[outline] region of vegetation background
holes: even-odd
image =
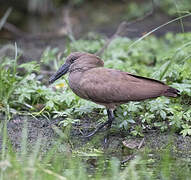
[[[189,0],[179,1],[174,0],[134,1],[111,1],[107,0],[103,1],[74,0],[70,1],[52,0],[42,0],[14,1],[6,0],[0,8],[0,117],[0,179],[7,179],[151,179],[189,179],[190,174],[191,140],[191,73],[190,69],[191,65],[191,16],[190,12],[191,8]],[[118,108],[116,114],[116,121],[113,126],[107,147],[103,142],[104,136],[104,131],[91,139],[84,139],[82,136],[93,130],[98,124],[106,120],[106,113],[103,107],[81,99],[72,93],[67,84],[67,77],[50,86],[48,84],[48,78],[64,63],[65,57],[73,51],[83,51],[91,53],[98,53],[104,61],[106,67],[117,69],[160,80],[180,90],[182,96],[175,99],[159,98],[142,102],[131,102]]]

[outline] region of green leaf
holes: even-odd
[[[54,105],[54,102],[49,100],[46,104],[46,108],[51,109],[53,109]]]
[[[160,115],[164,121],[166,118],[166,112],[162,110],[160,111]]]

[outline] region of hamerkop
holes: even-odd
[[[79,52],[74,52],[67,57],[65,62],[55,74],[50,78],[49,82],[52,83],[59,78],[68,72],[69,72],[69,85],[73,92],[80,97],[98,104],[105,106],[107,110],[108,120],[94,131],[86,137],[89,137],[93,135],[102,128],[107,125],[107,128],[110,128],[113,120],[114,120],[114,114],[113,112],[116,107],[122,104],[127,103],[130,101],[140,101],[161,96],[172,97],[176,97],[179,95],[179,91],[177,89],[170,87],[162,82],[152,79],[131,74],[132,73],[125,72],[118,70],[106,68],[104,66],[104,62],[100,58],[95,55],[89,53]]]

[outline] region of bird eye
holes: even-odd
[[[73,63],[77,58],[78,57],[71,57],[70,62]]]

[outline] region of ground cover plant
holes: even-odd
[[[110,139],[107,148],[103,143],[104,132],[97,135],[91,139],[82,139],[83,135],[93,130],[97,124],[107,120],[106,112],[103,107],[79,98],[69,89],[67,75],[50,86],[48,82],[50,75],[56,71],[60,65],[64,63],[65,57],[73,51],[83,51],[96,54],[104,45],[107,40],[99,34],[90,33],[86,38],[75,40],[72,33],[68,35],[71,42],[66,40],[65,50],[48,46],[40,58],[29,62],[20,49],[22,48],[17,43],[6,46],[10,48],[14,53],[13,57],[1,54],[4,47],[0,48],[0,172],[0,179],[70,179],[136,179],[190,179],[191,145],[191,112],[190,108],[191,100],[191,73],[190,69],[191,63],[191,33],[174,34],[168,33],[163,37],[155,38],[150,31],[150,36],[144,35],[139,39],[130,39],[126,37],[118,37],[114,39],[101,56],[105,63],[105,67],[117,69],[160,80],[175,88],[180,90],[181,96],[175,99],[162,97],[142,102],[130,102],[118,108],[116,114],[116,120],[112,126]],[[165,14],[176,19],[165,23],[169,24],[179,20],[182,32],[184,32],[183,17],[189,16],[190,0],[179,1],[173,0],[156,0],[137,4],[130,1],[120,20],[125,21],[141,17],[152,9],[154,3],[154,11],[159,11],[159,15]],[[87,2],[84,0],[73,0],[70,5],[74,5],[74,11],[81,8]],[[0,31],[4,25],[11,11],[10,7],[0,21]],[[43,3],[50,5],[49,1],[38,2],[29,0],[36,4],[37,11],[42,12]],[[103,19],[96,15],[96,19],[104,24],[107,18],[101,10]],[[55,0],[60,8],[62,2]],[[159,29],[165,25],[163,24],[152,31]],[[17,12],[13,17],[17,17]],[[21,33],[21,37],[26,33]],[[181,17],[184,13],[188,14]],[[21,17],[23,22],[23,13]],[[139,145],[133,148],[135,144]],[[46,140],[45,136],[49,136]]]
[[[154,0],[153,2],[157,8],[159,10],[168,15],[172,17],[177,17],[181,15],[182,14],[188,13],[191,10],[189,5],[190,1],[188,0],[181,1],[173,0],[168,0],[162,1],[158,0]],[[139,17],[141,16],[152,7],[152,1],[148,1],[142,4],[141,4],[134,2],[130,2],[130,4],[127,9],[128,18],[129,17]],[[140,11],[137,11],[137,9],[140,9]]]
[[[141,102],[131,102],[118,108],[117,128],[124,128],[134,135],[143,135],[143,132],[153,128],[158,128],[164,131],[170,128],[174,128],[180,133],[184,135],[190,135],[190,118],[191,114],[190,107],[191,97],[190,70],[191,61],[190,54],[191,52],[190,33],[173,35],[169,33],[163,38],[157,38],[151,36],[135,45],[137,47],[128,47],[134,42],[127,38],[116,38],[107,49],[102,56],[106,67],[111,68],[118,69],[139,75],[153,78],[161,80],[174,87],[180,90],[181,94],[181,98],[171,99],[162,97],[152,100]],[[1,111],[6,112],[6,108],[12,113],[27,113],[33,115],[42,115],[48,118],[54,118],[60,116],[67,117],[75,119],[84,113],[89,113],[96,109],[100,111],[104,111],[102,107],[93,103],[81,99],[72,93],[67,84],[67,78],[59,81],[50,87],[47,83],[48,76],[40,75],[40,66],[53,64],[54,72],[64,60],[68,53],[66,49],[62,58],[57,57],[59,50],[49,48],[43,52],[40,64],[36,62],[32,62],[23,64],[17,64],[17,58],[12,60],[6,57],[1,58],[1,77],[0,82],[2,87],[0,97],[1,101]],[[84,51],[94,53],[102,47],[104,39],[94,39],[92,40],[79,40],[70,44],[70,51]],[[24,69],[24,73],[20,72]]]
[[[157,158],[150,158],[152,151],[145,149],[142,153],[138,153],[137,157],[128,163],[126,167],[120,166],[120,161],[116,158],[104,158],[102,149],[89,150],[89,148],[76,150],[72,148],[72,152],[59,153],[57,149],[61,146],[61,141],[66,148],[70,142],[70,131],[73,125],[77,124],[84,115],[90,115],[95,112],[98,119],[97,123],[106,119],[106,114],[104,110],[101,106],[95,104],[81,99],[72,93],[67,84],[67,77],[50,86],[48,84],[48,75],[41,70],[45,67],[54,72],[64,61],[66,56],[72,51],[84,51],[92,53],[96,53],[103,45],[105,40],[99,36],[91,37],[90,38],[82,39],[69,43],[65,51],[63,52],[56,48],[48,47],[42,55],[40,62],[35,61],[27,63],[20,63],[19,60],[20,55],[17,51],[17,46],[15,43],[15,58],[6,57],[1,57],[0,74],[0,104],[1,118],[2,152],[0,164],[1,172],[1,178],[8,179],[14,178],[19,179],[35,178],[42,179],[109,179],[114,178],[129,179],[171,179],[174,177],[183,177],[187,178],[190,172],[189,166],[190,160],[186,159],[177,162],[171,155],[171,146],[168,146],[163,150],[167,153],[158,152]],[[191,112],[190,108],[191,100],[191,74],[190,70],[191,62],[191,33],[175,34],[168,33],[163,38],[157,38],[152,35],[132,46],[135,41],[125,37],[117,37],[104,52],[102,56],[106,67],[118,69],[139,75],[154,78],[162,81],[180,90],[181,96],[175,99],[169,99],[162,97],[152,100],[141,102],[131,102],[118,108],[116,120],[113,129],[126,132],[134,136],[144,136],[144,134],[152,130],[157,130],[163,132],[171,130],[183,136],[187,136],[191,135]],[[50,120],[57,118],[61,118],[60,125],[64,129],[56,129],[60,135],[58,142],[46,154],[41,154],[40,150],[41,138],[37,141],[33,148],[29,150],[27,146],[27,126],[24,124],[21,143],[21,151],[15,152],[7,136],[6,125],[11,117],[18,114],[36,117],[42,116]],[[185,169],[185,174],[179,171],[180,166]],[[105,114],[102,118],[98,118],[100,114]],[[86,155],[82,154],[87,151]],[[174,169],[173,173],[170,169]]]

